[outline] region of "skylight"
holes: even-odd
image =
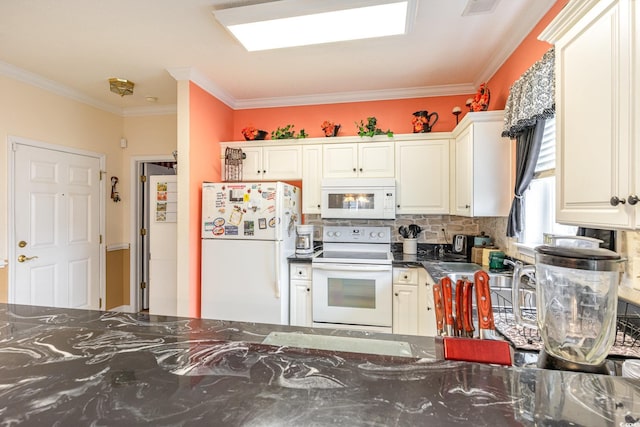
[[[412,8],[411,0],[385,2],[375,1],[303,1],[282,0],[275,2],[214,11],[216,17],[248,51],[255,51],[380,37],[405,34],[409,29],[408,16]],[[377,3],[373,5],[362,5],[366,3]]]

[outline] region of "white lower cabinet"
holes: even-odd
[[[436,331],[435,322],[435,314],[433,308],[433,293],[432,289],[433,281],[425,269],[421,267],[395,267],[393,271],[393,333],[413,335],[435,336]]]
[[[290,263],[290,325],[295,326],[301,326],[312,327],[312,295],[311,297],[312,276],[311,263]]]

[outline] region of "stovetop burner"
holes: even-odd
[[[345,226],[325,226],[323,232],[323,251],[313,258],[313,263],[359,263],[382,264],[391,264],[393,260],[390,241],[391,237],[390,228],[386,227],[357,226],[353,227]]]

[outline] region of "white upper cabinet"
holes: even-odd
[[[302,146],[302,214],[320,214],[321,202],[321,186],[323,163],[323,144],[313,144]]]
[[[359,177],[394,177],[394,141],[385,141],[381,142],[371,142],[328,144],[324,144],[323,155],[323,178],[330,178]]]
[[[555,45],[556,71],[556,128],[557,132],[556,177],[556,220],[560,222],[597,228],[638,228],[640,221],[638,194],[640,190],[640,111],[638,105],[640,94],[640,37],[638,29],[640,6],[636,0],[582,0],[570,2],[542,34],[541,38]]]
[[[511,142],[506,138],[501,137],[503,125],[503,111],[468,112],[453,132],[454,142],[452,157],[452,167],[451,200],[450,213],[454,215],[475,217],[480,216],[507,216],[510,209],[513,191],[512,178],[512,159]]]
[[[449,214],[449,175],[450,163],[449,159],[450,139],[428,139],[425,135],[424,139],[414,140],[404,140],[395,142],[396,180],[397,190],[396,194],[397,214]]]
[[[278,145],[260,146],[255,143],[239,143],[237,144],[226,144],[222,146],[222,172],[221,174],[224,180],[224,151],[227,146],[235,148],[241,148],[246,157],[243,161],[242,172],[242,181],[252,181],[297,180],[302,179],[302,149],[300,145]]]

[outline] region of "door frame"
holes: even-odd
[[[8,229],[8,300],[11,304],[15,298],[15,275],[16,267],[15,226],[15,196],[14,189],[16,180],[15,175],[15,144],[25,145],[47,150],[77,155],[82,155],[98,159],[100,166],[100,179],[98,183],[100,195],[99,208],[99,233],[102,237],[99,247],[99,291],[101,302],[100,310],[105,310],[106,298],[106,254],[105,215],[105,181],[102,176],[106,176],[106,154],[59,145],[17,136],[9,135],[7,139],[8,161]]]
[[[133,313],[141,311],[142,307],[142,302],[139,297],[139,283],[142,274],[141,269],[141,249],[139,243],[139,232],[141,225],[141,217],[144,204],[143,195],[140,189],[140,173],[143,163],[164,162],[176,162],[176,159],[170,154],[165,155],[148,155],[132,156],[130,160],[130,193],[132,202],[130,206],[130,281],[129,285],[130,295],[129,307],[119,307]]]

